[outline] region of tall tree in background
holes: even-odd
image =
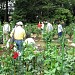
[[[45,18],[49,18],[53,10],[53,5],[50,0],[16,0],[15,9],[15,11],[13,17],[14,15],[14,19],[21,20],[19,19],[23,20],[21,19],[32,22],[36,20],[40,20]]]
[[[5,17],[5,21],[8,22],[9,21],[8,16],[8,0],[6,0],[6,10]]]
[[[0,0],[0,4],[5,3],[6,7],[5,5],[5,16],[4,14],[2,15],[1,15],[3,20],[4,17],[4,21],[8,22],[9,21],[8,18],[8,0]],[[3,8],[3,10],[4,10],[4,9]]]
[[[74,17],[75,15],[75,9],[74,11],[75,7],[75,0],[16,0],[15,6],[15,10],[13,16],[14,20],[20,20],[28,22],[35,22],[39,20],[49,20],[54,19],[52,20],[60,18],[62,20],[67,21],[67,19],[70,23],[72,20],[74,18],[71,17]],[[60,16],[56,15],[55,17],[56,11],[61,12],[63,10],[67,10],[64,12],[58,14],[62,16]],[[69,18],[68,14],[70,13],[71,15],[70,16]],[[73,18],[71,20],[70,21],[70,17]],[[61,11],[58,9],[63,9]]]

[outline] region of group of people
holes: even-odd
[[[11,42],[12,39],[12,36],[14,38],[14,41],[17,47],[17,50],[20,52],[21,52],[23,48],[23,42],[24,42],[24,46],[25,44],[34,44],[35,45],[35,42],[33,38],[31,38],[31,34],[27,33],[25,31],[23,27],[23,22],[20,21],[16,23],[15,27],[12,29],[12,31],[10,32],[10,25],[7,22],[5,22],[4,26],[3,26],[3,35],[6,36],[6,38],[2,40],[8,40],[6,45],[7,45],[8,48],[10,44],[9,43]],[[49,32],[53,30],[53,27],[52,24],[50,22],[47,22],[46,31]],[[58,36],[60,37],[62,35],[62,32],[63,32],[63,28],[62,28],[62,25],[60,23],[58,24]],[[38,23],[37,27],[38,26],[38,29],[41,29],[43,34],[44,33],[44,22],[42,22],[40,23],[40,22]],[[10,36],[10,38],[8,36]],[[8,35],[8,34],[10,34]],[[4,37],[3,37],[4,38]],[[9,40],[8,39],[9,39]]]
[[[63,28],[61,23],[59,21],[58,23],[57,26],[58,24],[57,29],[58,33],[58,37],[62,36]],[[53,25],[49,22],[47,22],[46,29],[46,30],[48,33],[53,30]],[[44,31],[44,22],[41,22],[40,24],[40,20],[37,26],[39,27],[37,28],[42,30],[42,34]]]
[[[20,21],[16,23],[15,27],[12,30],[11,32],[9,30],[10,34],[8,33],[8,31],[7,31],[7,34],[9,34],[10,37],[9,39],[6,37],[7,39],[6,40],[9,40],[7,41],[6,46],[8,49],[11,43],[12,43],[12,36],[14,38],[14,42],[13,43],[15,43],[17,48],[17,51],[21,53],[23,49],[23,45],[25,45],[25,44],[34,44],[35,45],[35,42],[33,38],[31,38],[31,34],[25,32],[24,28],[23,28],[23,22]],[[3,33],[5,33],[4,28],[6,26],[6,28],[9,28],[9,24],[5,24],[3,28]],[[8,25],[8,26],[7,26]],[[8,30],[8,29],[7,29]],[[5,36],[5,35],[4,35]],[[7,36],[8,36],[8,35]]]
[[[45,28],[44,22],[40,22],[39,20],[39,23],[37,25],[38,29],[41,29],[43,35],[44,32],[44,28]],[[53,30],[53,27],[51,23],[47,22],[46,31],[49,32]]]

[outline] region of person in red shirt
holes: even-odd
[[[40,22],[40,20],[37,26],[38,26],[38,29],[41,29],[41,25],[42,26]]]

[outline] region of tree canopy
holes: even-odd
[[[68,19],[68,22],[71,22],[73,15],[74,17],[75,11],[74,12],[75,4],[75,0],[16,0],[15,8],[14,15],[13,16],[15,20],[18,19],[16,20],[20,20],[20,19],[24,21],[33,22],[40,20],[44,20],[51,19],[56,18],[54,19],[59,19],[63,20],[67,22]]]
[[[64,20],[66,23],[68,20],[69,24],[71,22],[73,17],[75,16],[75,0],[15,0],[15,10],[13,16],[13,17],[15,21],[20,20],[24,21],[25,22],[35,22],[41,20],[46,20],[57,19]],[[1,3],[5,1],[7,0],[0,0],[0,4]]]
[[[0,0],[0,4],[1,3],[5,1],[7,0]]]

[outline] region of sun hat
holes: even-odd
[[[24,24],[20,21],[15,24],[17,25],[22,25]]]

